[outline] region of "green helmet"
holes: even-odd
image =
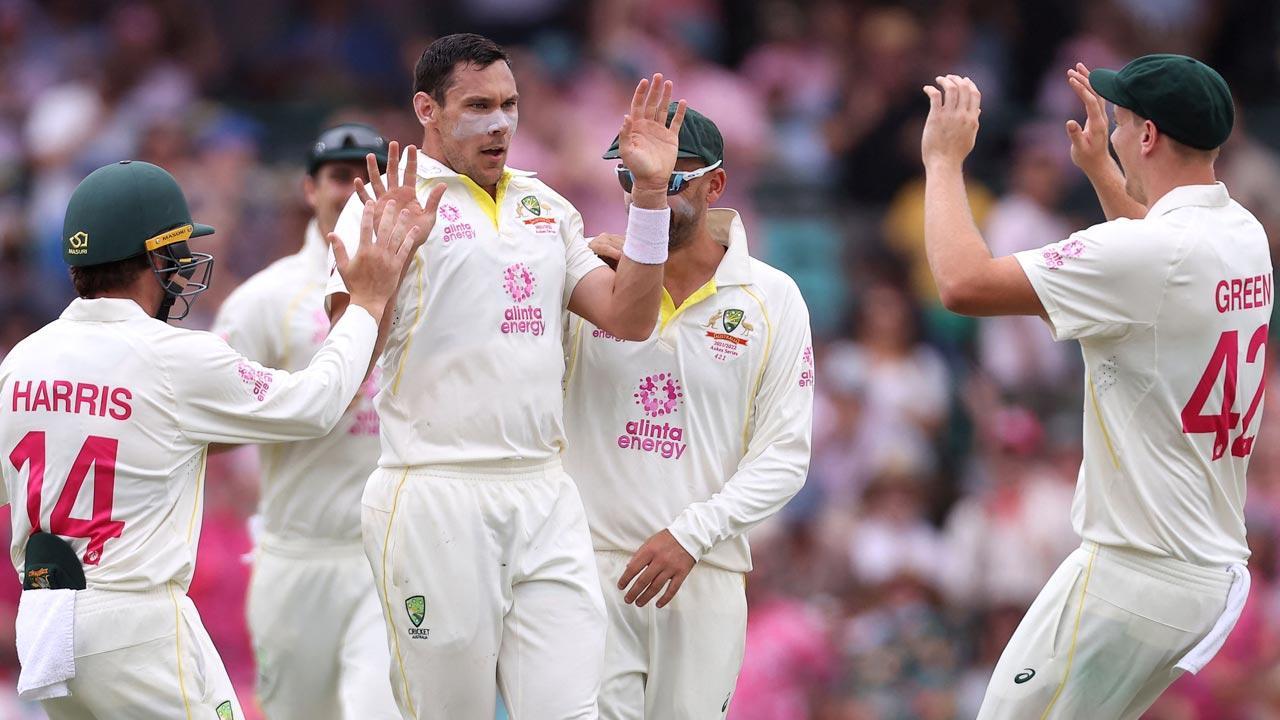
[[[189,252],[187,239],[214,233],[213,227],[193,222],[183,192],[171,174],[156,165],[139,161],[122,161],[96,169],[78,185],[70,199],[64,219],[63,258],[70,267],[87,267],[120,261],[149,253],[155,258],[151,266],[167,295],[158,315],[161,320],[180,319],[188,314],[192,298],[207,289],[214,259],[209,254]],[[176,298],[184,298],[184,309],[180,315],[170,317],[169,312]],[[198,270],[203,272],[199,280],[194,279]]]

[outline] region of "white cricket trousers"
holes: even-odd
[[[1213,569],[1135,551],[1086,542],[1062,563],[1026,613],[997,664],[978,716],[980,720],[1008,720],[1045,719],[1136,720],[1183,671],[1175,666],[1210,633],[1222,617],[1228,630],[1238,616],[1226,617],[1229,595],[1236,602],[1241,585],[1227,568]]]
[[[144,592],[126,592],[89,589],[77,592],[74,634],[76,674],[68,683],[70,696],[40,702],[50,720],[233,720],[245,718],[221,660],[201,622],[195,606],[181,589],[172,584]]]
[[[583,507],[576,487],[557,460],[543,463],[515,462],[380,469],[370,477],[363,497],[362,522],[365,548],[383,607],[392,659],[391,686],[403,717],[424,720],[493,720],[498,689],[513,720],[592,720],[596,717],[606,630],[605,612]]]
[[[247,613],[257,661],[257,699],[266,716],[272,720],[395,720],[400,718],[389,683],[390,657],[385,639],[381,608],[370,568],[359,543],[303,539],[283,539],[265,534],[258,542],[248,596]]]
[[[604,678],[600,699],[601,720],[705,720],[725,717],[744,657],[747,610],[744,575],[701,563],[694,566],[672,602],[659,610],[655,599],[642,608],[624,602],[625,592],[616,587],[632,554],[618,551],[597,551],[596,558],[609,619]]]

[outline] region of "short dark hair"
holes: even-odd
[[[460,33],[444,36],[434,41],[425,49],[415,67],[414,93],[424,92],[430,95],[437,103],[444,104],[446,91],[451,85],[457,64],[466,63],[482,70],[499,61],[503,61],[510,67],[511,62],[509,54],[495,42],[481,35],[470,33]]]
[[[122,291],[132,284],[139,274],[152,268],[147,252],[136,256],[112,262],[89,266],[69,267],[70,275],[75,291],[80,298],[96,298],[111,292]]]

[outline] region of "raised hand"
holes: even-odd
[[[619,135],[619,151],[623,164],[634,174],[636,190],[664,193],[671,174],[674,170],[678,149],[679,131],[684,119],[687,103],[681,99],[668,127],[666,122],[673,91],[673,82],[664,81],[661,72],[648,79],[643,79],[637,85],[628,114],[624,118]]]
[[[1082,63],[1077,63],[1075,68],[1067,70],[1067,82],[1082,103],[1086,112],[1086,119],[1083,127],[1074,119],[1066,121],[1066,130],[1071,143],[1071,160],[1088,175],[1105,170],[1114,162],[1108,150],[1109,123],[1105,108],[1105,102],[1092,88],[1089,80],[1090,70]]]
[[[926,168],[938,162],[960,165],[974,147],[979,123],[981,94],[974,83],[966,77],[948,75],[936,77],[936,86],[925,86],[923,90],[930,100],[930,108],[926,121],[921,141],[922,157]]]
[[[402,278],[424,236],[411,211],[400,209],[397,201],[389,200],[380,205],[371,200],[365,203],[362,214],[358,249],[354,257],[349,257],[343,242],[336,233],[329,233],[328,240],[333,250],[336,267],[348,289],[351,303],[364,307],[376,319],[381,319],[387,305],[395,296]]]
[[[417,172],[417,152],[415,146],[410,145],[405,148],[405,166],[403,174],[399,173],[400,149],[398,142],[392,141],[388,147],[386,180],[384,184],[374,154],[366,155],[369,181],[367,185],[360,177],[355,180],[355,192],[367,204],[371,202],[375,203],[375,217],[382,217],[382,210],[389,203],[393,202],[407,213],[411,223],[419,228],[419,245],[426,240],[435,224],[439,203],[446,187],[441,183],[432,188],[424,204],[419,203],[416,190]]]

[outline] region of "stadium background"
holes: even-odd
[[[0,354],[59,313],[71,295],[58,247],[64,206],[76,182],[99,165],[130,156],[163,165],[183,183],[195,216],[219,230],[200,245],[217,256],[215,282],[184,326],[207,328],[222,298],[251,273],[298,247],[308,214],[301,197],[302,159],[318,128],[338,120],[364,119],[405,144],[422,137],[408,103],[413,62],[433,36],[465,29],[510,45],[523,102],[510,164],[532,170],[578,205],[590,234],[622,230],[625,218],[610,163],[601,159],[638,77],[659,70],[724,131],[730,186],[722,204],[743,210],[755,254],[793,274],[810,304],[820,353],[814,453],[808,485],[776,521],[756,532],[747,653],[731,720],[946,720],[973,717],[995,660],[1018,619],[1056,563],[1077,543],[1066,518],[1080,449],[1080,363],[1075,343],[1055,345],[1036,319],[965,320],[940,309],[924,263],[919,135],[927,105],[919,87],[941,71],[969,75],[984,92],[983,128],[969,165],[971,201],[986,237],[998,254],[1043,245],[1102,218],[1088,185],[1070,163],[1062,122],[1081,113],[1063,78],[1071,63],[1115,67],[1146,51],[1179,51],[1200,56],[1221,71],[1238,95],[1238,126],[1217,167],[1231,192],[1280,240],[1280,4],[1268,0],[988,0],[890,3],[853,0],[480,0],[148,1],[0,0]],[[1170,720],[1280,719],[1280,423],[1267,416],[1254,456],[1248,510],[1254,586],[1245,615],[1222,653],[1200,676],[1181,680],[1147,716]],[[243,617],[256,456],[243,450],[211,459],[198,571],[191,592],[252,717],[253,660]],[[12,619],[19,591],[17,581],[0,583],[0,718],[43,717],[16,700]]]

